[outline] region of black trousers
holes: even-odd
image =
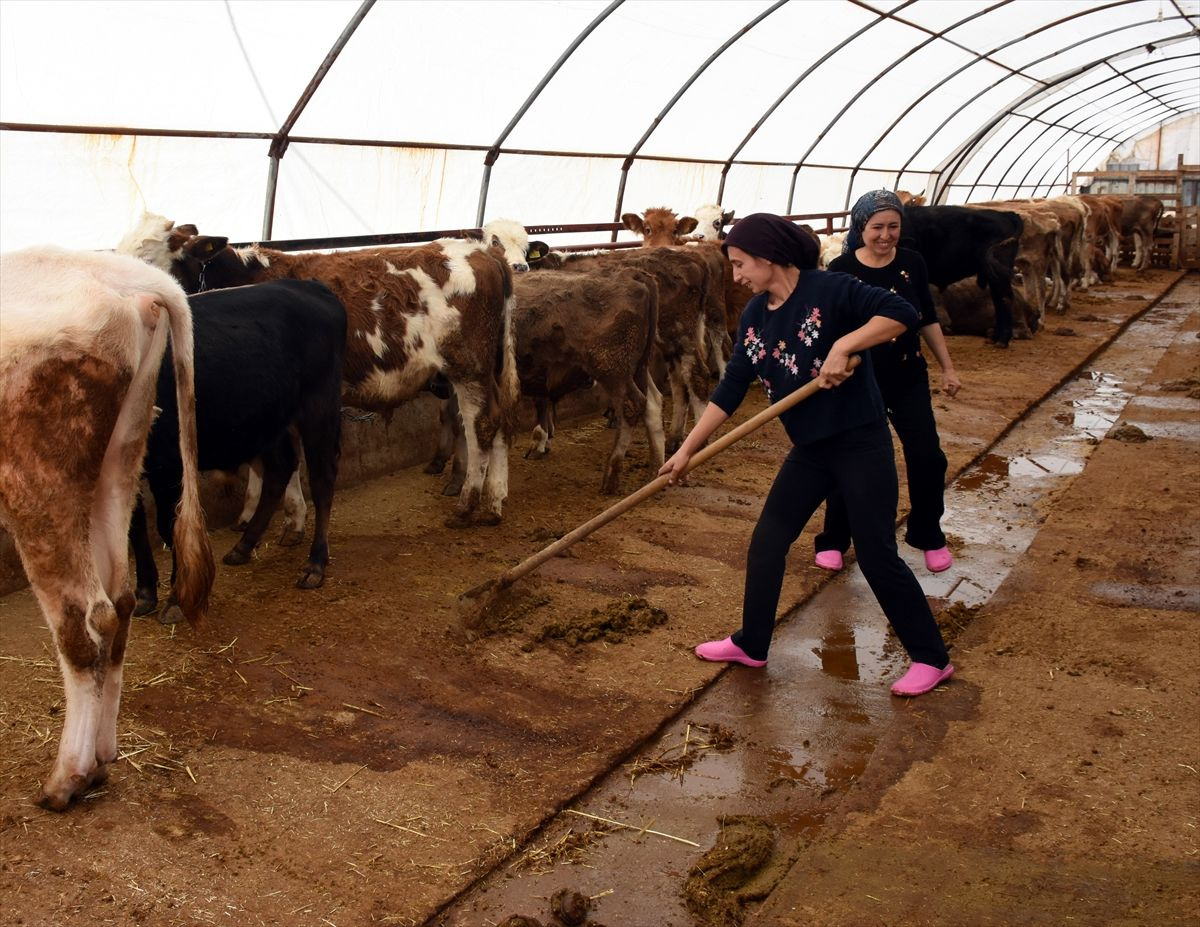
[[[910,511],[906,523],[905,541],[909,546],[926,551],[939,549],[946,546],[946,540],[939,524],[944,512],[944,490],[947,459],[941,448],[930,396],[927,370],[922,369],[919,376],[912,376],[897,384],[880,385],[889,418],[901,443],[906,466]],[[835,491],[827,500],[823,530],[817,535],[814,546],[816,551],[836,550],[843,553],[850,547],[851,530],[844,502]]]
[[[766,659],[776,619],[788,552],[822,501],[835,490],[843,497],[860,566],[883,612],[912,660],[943,668],[948,662],[948,653],[922,588],[898,552],[895,534],[898,481],[890,434],[883,419],[875,423],[845,432],[811,445],[792,447],[769,492],[751,538],[747,559],[742,628],[732,638],[753,659]]]

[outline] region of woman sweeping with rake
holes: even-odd
[[[742,314],[734,353],[701,418],[659,472],[672,482],[685,476],[689,460],[739,406],[752,382],[759,381],[773,403],[815,379],[822,389],[779,416],[793,444],[767,496],[748,549],[741,629],[726,639],[699,644],[694,651],[701,659],[762,667],[767,660],[789,550],[823,500],[834,491],[843,499],[859,564],[879,604],[912,662],[906,673],[891,686],[895,695],[914,696],[929,692],[954,674],[942,636],[918,581],[898,553],[895,536],[898,484],[893,448],[882,399],[871,371],[868,349],[900,335],[917,323],[917,313],[907,301],[888,291],[864,285],[850,276],[817,271],[818,244],[808,233],[779,216],[760,212],[735,223],[722,245],[737,280],[755,292]],[[862,353],[860,373],[850,377],[851,354]]]

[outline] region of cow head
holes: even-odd
[[[622,214],[622,222],[626,228],[642,237],[644,245],[650,247],[676,246],[682,237],[694,231],[697,226],[697,220],[691,216],[679,218],[673,210],[665,207],[648,208],[641,216],[634,213]]]
[[[914,194],[910,192],[897,189],[896,194],[902,205],[906,206],[910,205],[917,206],[925,205],[927,201],[925,195]]]
[[[531,245],[527,232],[523,225],[515,220],[500,218],[488,222],[483,228],[483,241],[490,248],[499,250],[515,272],[522,273],[529,270],[529,253]]]
[[[695,212],[695,216],[697,223],[697,233],[702,240],[721,241],[726,237],[725,226],[731,224],[734,218],[734,210],[725,211],[719,204],[700,206]]]

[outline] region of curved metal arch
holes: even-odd
[[[1086,116],[1071,126],[1063,126],[1058,124],[1062,119],[1067,118],[1085,106],[1094,107],[1100,105],[1107,98],[1123,92],[1133,91],[1134,95],[1140,92],[1136,83],[1125,83],[1097,97],[1088,97],[1080,106],[1070,112],[1056,115],[1053,122],[1048,122],[1031,144],[1035,144],[1046,133],[1057,127],[1063,131],[1047,146],[1047,150],[1054,148],[1069,132],[1080,132],[1079,126],[1088,120]],[[1083,94],[1101,87],[1106,83],[1126,79],[1130,73],[1148,66],[1147,64],[1140,64],[1124,72],[1114,70],[1114,73],[1080,89],[1079,95]],[[1028,126],[1023,126],[1002,146],[993,154],[981,168],[976,178],[976,185],[996,160],[1012,142],[1016,136]],[[1045,117],[1049,111],[1065,103],[1065,98],[1060,98],[1049,103],[1039,111],[1027,117],[1031,124]],[[1007,175],[1007,171],[994,186],[993,198],[1004,184]],[[1028,170],[1018,187],[1024,186],[1024,181],[1028,179]],[[1036,186],[1040,186],[1045,179],[1044,175]],[[1154,76],[1158,76],[1165,72],[1157,72]]]
[[[731,36],[698,67],[657,115],[626,157],[622,165],[614,212],[613,222],[620,222],[624,193],[626,188],[629,171],[638,153],[653,132],[683,95],[714,61],[736,42],[761,22],[788,2],[788,0],[775,0],[774,3]],[[612,241],[617,241],[617,230],[612,235]]]
[[[801,83],[805,80],[818,68],[843,48],[877,25],[893,17],[895,13],[912,5],[917,0],[906,0],[890,13],[882,13],[848,37],[829,50],[811,65],[771,104],[729,156],[722,167],[721,176],[716,203],[722,202],[727,175],[738,155],[767,120]],[[789,193],[786,212],[791,215],[795,184],[793,175],[792,187]]]
[[[1110,4],[1105,7],[1101,7],[1050,23],[1013,41],[1000,46],[985,55],[977,55],[974,60],[968,62],[948,75],[934,86],[939,87],[979,62],[988,58],[997,51],[1046,29],[1060,25],[1073,18],[1113,7],[1120,4]],[[934,88],[914,100],[885,130],[871,146],[855,166],[855,174],[870,155],[905,117],[931,94]],[[906,170],[916,156],[934,136],[931,135],[914,153],[901,171],[898,177]],[[947,122],[943,122],[939,129],[944,126]]]
[[[977,54],[973,60],[954,70],[941,81],[938,87],[982,61],[988,60],[994,54],[1042,32],[1084,16],[1136,2],[1138,0],[1117,0],[1117,1],[1050,22],[1030,32],[1005,42],[982,54]],[[999,85],[999,81],[978,93],[943,120],[915,150],[901,168],[901,172],[907,171],[920,152],[934,139],[956,115],[989,90]],[[1024,75],[1024,70],[1029,64],[1015,69],[1009,68],[1013,76],[1021,76],[1037,85],[1045,82]]]
[[[1048,183],[1048,178],[1052,168],[1048,167],[1034,183],[1032,195],[1036,196],[1039,189],[1046,183],[1048,192],[1053,188],[1053,183]],[[1051,144],[1047,146],[1046,151],[1054,150],[1062,147],[1061,142],[1072,131],[1072,127],[1065,127],[1062,132]],[[1031,172],[1035,169],[1037,165],[1031,165],[1019,183],[1018,188],[1026,186]],[[1124,120],[1129,117],[1123,116]]]
[[[280,162],[290,144],[290,132],[345,46],[374,5],[375,0],[364,0],[339,36],[294,105],[291,111],[272,138],[268,153],[269,165],[263,220],[263,238],[268,241],[271,237]]]
[[[952,182],[962,168],[964,160],[978,145],[987,139],[999,123],[1012,116],[1015,108],[1036,99],[1041,95],[1068,81],[1073,80],[1105,62],[1142,51],[1145,46],[1139,45],[1134,48],[1129,48],[1115,54],[1108,54],[1055,77],[1041,86],[1023,94],[983,124],[977,132],[937,167],[943,187]],[[1103,32],[1067,46],[1067,50],[1105,36],[1151,24],[1158,21],[1148,20],[1129,24]],[[930,137],[934,137],[946,124],[986,92],[980,91],[953,111]],[[1193,32],[1185,33],[1155,42],[1158,47],[1192,38]],[[1054,57],[1059,51],[1028,62],[1022,69]],[[910,164],[920,150],[928,143],[928,139],[914,153],[906,165]],[[932,200],[936,202],[939,195],[937,183]]]
[[[1125,123],[1131,127],[1131,133],[1128,137],[1137,138],[1151,126],[1162,121],[1157,118],[1150,118],[1138,123]],[[1037,196],[1037,191],[1046,181],[1051,168],[1047,168],[1033,189],[1033,196]],[[1065,189],[1069,189],[1071,171],[1069,164],[1064,167],[1065,176],[1060,185]],[[1055,183],[1047,183],[1047,196],[1053,188]],[[1081,159],[1079,163],[1086,163]],[[1097,150],[1101,150],[1097,145]]]
[[[933,89],[941,86],[954,75],[988,57],[991,53],[976,55],[974,59],[947,77],[934,82],[931,88],[921,95],[894,120],[884,133],[870,146],[851,170],[846,192],[845,209],[849,207],[855,179],[866,160],[886,137],[912,109],[929,96]],[[897,59],[868,82],[855,94],[816,139],[801,160],[804,161],[828,131],[861,96],[893,68],[910,56],[906,55]],[[994,10],[1006,5],[1011,0],[1002,1],[958,21],[940,33],[934,34],[912,50],[909,54],[919,50],[963,25]]]
[[[623,4],[625,0],[614,0],[587,26],[563,52],[535,87],[488,150],[485,157],[476,217],[476,226],[482,226],[490,180],[492,166],[499,156],[502,145],[544,89],[575,51],[617,8]]]
[[[859,98],[879,82],[892,68],[909,59],[920,50],[962,25],[1009,4],[1010,0],[1001,0],[999,2],[976,12],[940,32],[930,32],[929,37],[909,49],[858,89],[826,125],[817,135],[797,163],[792,174],[793,180],[792,188],[794,191],[794,180],[804,162],[809,160],[809,156],[829,133],[830,128],[834,127]],[[850,172],[850,180],[846,185],[846,197],[845,208],[850,210],[850,198],[851,192],[854,188],[854,177],[858,172],[858,165]],[[897,17],[895,21],[922,31],[929,31]],[[791,210],[791,197],[788,197],[788,210]]]
[[[1062,140],[1068,133],[1076,130],[1074,126],[1069,127],[1063,127],[1062,133],[1043,151],[1042,155],[1039,155],[1039,160],[1044,156],[1046,151],[1053,150]],[[1017,185],[1018,188],[1025,187],[1030,175],[1036,168],[1036,163],[1028,167],[1025,174]],[[1035,195],[1037,190],[1045,183],[1050,169],[1048,167],[1034,185]],[[1177,84],[1185,84],[1191,87],[1195,87],[1195,82],[1194,78],[1175,81],[1165,86],[1173,86]],[[1123,112],[1120,118],[1122,122],[1129,123],[1131,116],[1137,115],[1137,108],[1132,112]],[[1153,102],[1148,105],[1155,106],[1160,106],[1165,105],[1165,101]],[[998,186],[1002,185],[1003,181],[1007,176],[1007,170],[997,185]],[[1093,105],[1099,103],[1104,97],[1091,101]],[[1039,136],[1044,135],[1046,131],[1050,131],[1048,126]],[[987,171],[986,165],[981,174]],[[1123,86],[1122,90],[1131,89]],[[1086,121],[1086,118],[1080,122]]]

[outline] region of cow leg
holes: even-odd
[[[339,460],[341,419],[340,410],[340,380],[335,377],[325,403],[317,403],[318,409],[315,415],[303,415],[299,428],[303,439],[303,452],[306,457],[309,483],[315,509],[314,532],[308,560],[297,582],[298,588],[317,588],[323,584],[329,558],[328,531]]]
[[[243,565],[249,562],[253,550],[261,540],[271,519],[279,505],[287,485],[297,465],[296,455],[290,434],[284,434],[264,452],[262,459],[263,467],[262,491],[260,501],[242,537],[222,560],[227,565]]]
[[[439,436],[435,455],[424,469],[425,473],[435,475],[442,473],[446,465],[454,454],[457,437],[457,424],[458,416],[457,405],[452,394],[449,399],[441,404],[439,411]]]
[[[152,613],[158,606],[158,590],[159,574],[148,532],[147,516],[142,498],[139,494],[130,523],[129,532],[129,540],[135,557],[136,589],[136,604],[132,615],[143,616]]]
[[[644,389],[645,405],[643,411],[643,419],[646,429],[651,458],[651,470],[656,474],[665,461],[665,438],[662,413],[662,396],[652,377],[645,376]]]
[[[553,436],[553,425],[550,399],[543,397],[538,397],[534,399],[537,422],[533,432],[533,441],[531,446],[524,456],[528,458],[540,459],[546,456],[551,452],[549,443]]]
[[[247,483],[243,509],[234,527],[235,531],[244,532],[259,504],[261,495],[263,464],[261,458],[256,458],[248,464]]]
[[[479,524],[499,524],[502,519],[502,509],[508,493],[509,454],[509,440],[499,422],[495,421],[485,464],[485,479],[481,509],[475,521]]]
[[[446,527],[460,528],[471,524],[471,516],[479,506],[486,469],[486,464],[479,443],[477,427],[481,404],[477,389],[465,384],[455,383],[454,388],[459,409],[460,427],[460,439],[464,445],[464,479],[453,514],[445,520]]]
[[[283,511],[284,515],[279,544],[283,547],[298,546],[304,538],[307,508],[302,489],[301,469],[306,459],[300,435],[292,432],[293,444],[298,463],[289,480],[283,497]],[[340,407],[338,426],[340,435]]]

